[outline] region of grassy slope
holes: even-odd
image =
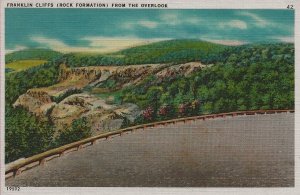
[[[119,52],[119,54],[125,55],[125,62],[136,64],[136,59],[141,62],[148,63],[175,63],[175,64],[188,62],[195,61],[200,61],[205,64],[213,63],[218,61],[218,57],[220,52],[229,47],[227,46],[221,45],[199,40],[171,40],[169,41],[165,41],[154,43],[147,45],[130,48]]]
[[[52,59],[56,58],[62,55],[62,54],[56,51],[51,50],[47,49],[26,49],[24,50],[18,51],[11,53],[5,55],[5,62],[6,64],[17,61],[22,60],[44,60],[48,61]]]
[[[186,39],[188,40],[175,40],[163,41],[150,44],[131,48],[123,50],[116,53],[123,55],[131,57],[140,57],[144,58],[145,57],[153,59],[154,58],[160,58],[163,56],[170,55],[171,53],[192,52],[197,51],[200,53],[217,53],[227,47],[225,46],[208,42],[199,40],[192,40]]]
[[[37,66],[43,64],[47,62],[46,60],[18,60],[20,61],[16,61],[6,64],[5,66],[6,68],[10,68],[16,71],[26,70],[26,69]]]
[[[199,40],[194,40],[187,39],[183,40],[171,40],[158,42],[145,45],[141,46],[132,47],[121,51],[109,54],[104,54],[78,53],[74,53],[65,55],[67,60],[67,64],[72,67],[85,66],[117,65],[143,64],[162,63],[172,63],[176,64],[194,61],[200,61],[204,63],[213,63],[218,60],[220,51],[221,52],[228,47],[230,47]]]

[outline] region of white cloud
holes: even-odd
[[[204,21],[201,18],[197,17],[180,17],[180,15],[175,13],[170,13],[166,14],[161,14],[159,17],[160,20],[156,21],[144,19],[146,20],[130,21],[122,23],[121,28],[122,26],[123,29],[132,30],[137,27],[142,27],[150,29],[154,29],[158,27],[161,24],[170,26],[174,26],[184,24],[200,25],[199,24]]]
[[[128,23],[125,22],[123,24],[122,22],[121,28],[126,29],[132,29],[134,26],[134,24],[130,22],[126,22]]]
[[[152,29],[157,27],[158,25],[158,23],[153,21],[143,20],[142,20],[138,22],[139,25],[144,27]]]
[[[253,13],[247,12],[243,12],[238,15],[240,15],[250,17],[252,21],[252,24],[258,27],[265,27],[269,25],[271,25],[271,23],[259,16]]]
[[[164,39],[142,39],[134,37],[111,37],[93,36],[88,36],[90,37],[85,37],[81,39],[89,42],[89,47],[96,48],[97,48],[103,52],[111,52],[120,50],[125,49],[131,47],[142,45],[146,44],[163,40]]]
[[[187,18],[185,22],[187,23],[196,25],[201,23],[202,22],[204,21],[200,18],[194,17],[191,18]]]
[[[195,25],[199,24],[204,21],[201,18],[197,17],[180,17],[180,15],[178,14],[172,13],[168,13],[170,14],[164,14],[160,15],[160,18],[162,22],[166,25],[175,26],[175,25],[186,24],[191,24]]]
[[[281,42],[290,43],[294,43],[294,37],[290,36],[292,37],[287,36],[287,37],[282,36],[284,37],[275,37],[273,38]]]
[[[41,44],[42,47],[49,48],[59,51],[64,52],[66,52],[70,47],[63,42],[57,39],[42,37],[44,36],[34,36],[36,37],[32,37],[31,40],[37,43]]]
[[[48,48],[65,53],[72,52],[85,52],[106,53],[113,52],[117,51],[131,47],[137,46],[154,42],[160,41],[166,39],[142,39],[134,37],[109,37],[95,36],[85,37],[81,38],[81,40],[89,42],[87,46],[71,46],[64,43],[63,41],[56,39],[49,38],[41,36],[36,36],[31,38],[31,40],[35,42],[40,44],[43,47]]]
[[[160,18],[165,24],[172,25],[172,26],[180,24],[181,22],[179,15],[174,13],[167,13],[169,14],[164,14],[160,15]]]
[[[243,30],[247,29],[247,23],[241,20],[232,20],[228,22],[225,22],[219,23],[219,27],[222,28],[235,28]]]
[[[147,28],[149,29],[153,29],[157,27],[158,25],[158,23],[154,21],[146,20],[140,20],[134,23],[132,21],[123,23],[121,26],[123,29],[129,29],[129,30],[133,29],[138,26],[141,27]]]
[[[6,49],[5,52],[6,54],[18,51],[23,50],[28,48],[25,46],[20,45],[16,45],[13,49]]]

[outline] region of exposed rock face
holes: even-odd
[[[85,116],[91,124],[92,134],[97,134],[101,133],[118,129],[121,127],[124,120],[124,119],[117,115],[113,111],[103,110],[97,110],[99,111],[91,112]]]
[[[137,105],[130,103],[126,103],[121,106],[116,108],[115,110],[114,108],[114,112],[118,115],[126,118],[130,121],[133,122],[141,113],[141,112]]]
[[[163,69],[157,73],[156,72],[156,77],[157,75],[158,79],[163,79],[167,77],[177,76],[178,75],[182,75],[187,76],[193,72],[206,67],[208,65],[204,65],[198,62],[189,62],[189,63],[174,65],[168,67],[164,69]]]
[[[83,116],[87,117],[88,121],[92,124],[92,131],[94,134],[103,133],[103,132],[115,130],[121,128],[122,125],[126,117],[129,121],[133,122],[141,113],[141,111],[136,104],[124,104],[122,105],[117,106],[113,109],[109,109],[107,110],[103,109],[99,109],[96,111],[90,111],[84,114]]]
[[[80,117],[82,113],[83,113],[88,110],[84,107],[79,106],[75,105],[63,104],[58,104],[58,105],[54,107],[52,112],[50,116],[51,120],[58,129],[62,129],[66,127],[71,125],[72,121]]]
[[[90,81],[94,80],[100,77],[101,77],[101,70],[88,68],[76,68],[70,69],[72,68],[67,68],[63,63],[60,67],[59,77],[59,81],[61,82],[67,80],[75,80],[82,79]]]
[[[62,129],[71,124],[73,120],[82,117],[86,117],[91,125],[93,134],[106,131],[113,130],[120,128],[122,124],[125,117],[132,121],[141,113],[137,106],[133,104],[115,105],[106,104],[105,100],[98,98],[95,96],[83,93],[80,94],[75,94],[68,97],[56,105],[50,115],[50,118],[55,125],[58,129]]]
[[[111,72],[107,70],[103,70],[101,73],[101,77],[93,82],[92,82],[88,85],[92,86],[96,86],[99,82],[100,83],[106,80],[110,77],[112,73]]]
[[[161,70],[161,69],[166,67],[169,65],[161,64],[150,64],[146,65],[131,65],[127,66],[107,67],[90,67],[88,68],[102,69],[102,75],[99,79],[92,83],[93,87],[98,85],[102,82],[108,79],[113,79],[118,81],[117,84],[117,88],[121,88],[126,85],[135,84],[142,80],[146,77],[150,75],[154,74]]]
[[[115,105],[104,99],[85,93],[79,93],[80,90],[87,86],[94,87],[109,79],[116,81],[116,88],[121,88],[128,85],[135,85],[141,82],[147,77],[151,75],[156,75],[158,82],[162,82],[166,78],[178,75],[190,75],[193,71],[206,67],[199,62],[190,62],[190,63],[174,65],[166,64],[128,65],[130,66],[101,66],[91,67],[69,68],[62,64],[60,67],[58,83],[52,86],[41,88],[36,88],[28,90],[25,94],[21,95],[14,104],[14,106],[21,106],[42,119],[47,120],[51,120],[57,129],[63,129],[71,124],[73,120],[77,119],[81,117],[86,117],[90,123],[94,134],[106,131],[120,128],[124,120],[134,121],[140,114],[139,108],[134,104]]]
[[[54,102],[52,102],[51,97],[45,92],[44,91],[28,90],[26,94],[21,95],[13,105],[15,107],[21,106],[25,108],[32,113],[33,113],[37,116],[44,118],[49,110],[50,109],[57,104]]]

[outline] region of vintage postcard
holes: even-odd
[[[1,192],[5,194],[141,194],[197,194],[201,193],[218,194],[299,194],[299,169],[297,103],[297,86],[299,55],[299,32],[297,28],[299,2],[293,1],[205,1],[132,1],[111,2],[99,0],[93,1],[13,1],[5,0],[1,4]]]

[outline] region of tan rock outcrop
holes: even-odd
[[[30,112],[43,119],[51,121],[57,129],[62,129],[70,125],[72,121],[81,117],[87,117],[92,127],[93,133],[102,132],[115,129],[120,128],[125,117],[132,122],[141,112],[135,104],[114,105],[112,100],[108,103],[103,99],[90,94],[79,92],[86,86],[94,87],[109,79],[114,80],[118,90],[127,85],[135,85],[141,83],[147,76],[154,75],[157,77],[157,82],[162,82],[167,78],[178,75],[186,76],[197,70],[207,67],[199,62],[192,62],[188,63],[175,65],[167,64],[152,64],[140,65],[118,66],[99,66],[91,67],[69,68],[63,64],[60,66],[58,83],[48,87],[29,89],[26,93],[20,96],[14,104],[15,107],[20,106],[25,108]]]
[[[13,105],[15,107],[21,106],[28,110],[29,112],[33,113],[37,116],[41,118],[45,118],[49,109],[50,109],[57,104],[54,102],[52,102],[51,98],[46,92],[33,90],[28,90],[25,94],[21,95]]]

